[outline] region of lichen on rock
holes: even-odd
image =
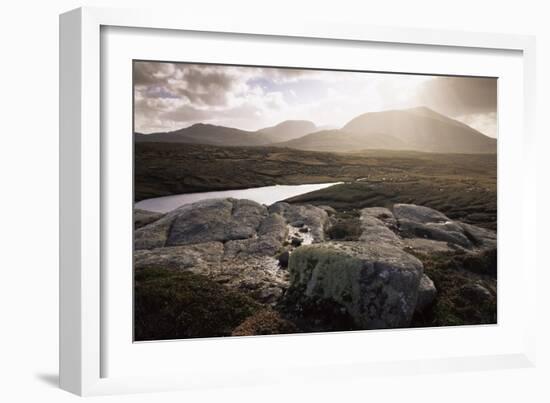
[[[154,288],[166,299],[171,295],[179,301],[169,312],[156,303],[149,306],[146,316],[155,324],[153,308],[158,309],[159,317],[173,318],[180,314],[189,319],[199,312],[220,321],[224,311],[204,301],[204,296],[216,290],[234,301],[246,301],[247,310],[222,328],[186,324],[175,333],[184,337],[200,337],[220,335],[272,334],[278,332],[395,328],[411,326],[471,323],[468,312],[486,324],[496,316],[495,290],[496,284],[496,232],[454,220],[431,208],[409,204],[397,204],[392,207],[369,207],[356,211],[337,211],[331,208],[278,202],[268,207],[252,201],[227,198],[207,200],[183,206],[163,215],[138,211],[135,216],[139,222],[134,233],[134,268],[141,294],[147,298],[156,298]],[[172,278],[186,295],[183,299],[169,289]],[[466,306],[469,300],[480,302],[481,310]],[[159,325],[159,332],[174,332],[166,325]],[[205,306],[195,311],[194,304]]]
[[[409,324],[416,306],[419,285],[423,269],[422,263],[414,257],[393,246],[380,244],[375,246],[360,242],[329,242],[329,243],[306,246],[296,249],[290,258],[289,267],[291,287],[300,287],[303,291],[304,298],[316,297],[330,299],[342,305],[353,318],[358,327],[366,329],[402,327]]]

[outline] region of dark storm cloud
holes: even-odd
[[[139,130],[149,131],[156,127],[163,121],[183,126],[200,121],[215,121],[221,118],[230,118],[234,120],[241,120],[245,117],[258,116],[264,108],[277,109],[284,100],[279,89],[274,88],[273,83],[282,83],[294,80],[307,74],[307,71],[248,67],[203,65],[178,63],[137,62],[134,65],[134,81],[136,124]],[[252,78],[262,77],[270,84],[262,89]],[[148,121],[155,122],[148,125]]]
[[[218,106],[227,104],[227,94],[234,89],[237,79],[229,73],[219,69],[195,67],[191,66],[180,65],[176,67],[176,71],[181,72],[181,78],[169,81],[169,85],[171,85],[173,90],[189,99],[191,103]]]
[[[134,73],[134,85],[138,86],[155,85],[164,83],[165,79],[170,76],[172,69],[172,64],[166,63],[144,62],[135,62],[133,71]]]
[[[426,81],[420,89],[418,96],[418,100],[422,103],[440,112],[450,116],[461,116],[465,115],[496,112],[497,106],[497,80],[492,78],[450,77],[437,77],[431,80]]]
[[[227,101],[226,94],[233,89],[236,82],[235,77],[231,75],[231,71],[223,70],[205,66],[165,63],[136,62],[134,66],[134,82],[137,89],[143,91],[143,95],[150,97],[162,97],[177,96],[187,98],[192,104],[215,105],[225,105]]]
[[[267,68],[221,66],[215,66],[179,63],[135,62],[134,67],[134,83],[138,89],[147,89],[149,96],[156,94],[178,94],[188,99],[192,103],[218,106],[227,104],[227,94],[235,91],[251,77],[261,77],[274,83],[282,83],[296,80],[315,73],[307,70]],[[155,91],[151,91],[151,87],[155,87]]]

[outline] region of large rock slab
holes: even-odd
[[[433,303],[437,295],[437,290],[432,280],[424,273],[420,279],[417,302],[415,310],[417,312],[422,312]]]
[[[496,249],[497,244],[496,233],[493,231],[472,225],[452,220],[440,212],[424,206],[420,206],[409,204],[396,204],[393,208],[393,213],[397,223],[399,235],[404,238],[415,239],[423,239],[437,241],[447,243],[450,251],[459,249],[472,250],[485,250]],[[426,243],[416,242],[417,246],[425,249],[429,252],[430,246],[437,246]],[[414,248],[414,242],[404,242],[409,246]]]
[[[459,223],[464,232],[474,244],[476,246],[483,249],[493,249],[497,247],[497,237],[495,232],[490,230],[469,224],[465,223]]]
[[[234,257],[254,255],[263,256],[274,256],[280,252],[286,239],[288,231],[286,221],[279,214],[273,213],[263,219],[260,224],[256,234],[251,238],[246,239],[229,241],[225,243],[225,253],[226,257]]]
[[[207,200],[185,205],[136,230],[134,234],[135,250],[150,249],[168,246],[178,246],[210,242],[234,243],[228,247],[236,253],[240,252],[270,256],[278,252],[288,233],[287,221],[282,215],[274,212],[269,213],[266,207],[250,200],[240,200],[228,198]],[[317,239],[323,239],[324,211],[313,206],[298,206],[301,208],[288,208],[286,215],[293,220],[298,220],[300,210],[304,212],[303,221],[311,225],[311,229],[316,235]]]
[[[137,270],[154,267],[155,268],[182,270],[197,267],[205,268],[210,265],[219,264],[224,256],[224,245],[218,241],[198,244],[181,246],[156,248],[152,250],[138,250],[134,252],[134,268]],[[203,272],[206,269],[198,271]]]
[[[279,267],[277,260],[271,257],[256,255],[244,255],[237,257],[225,254],[224,245],[220,242],[208,242],[199,244],[157,248],[150,250],[139,250],[134,252],[134,265],[136,272],[146,269],[161,269],[169,271],[180,271],[187,272],[202,276],[235,291],[238,291],[264,304],[275,304],[288,287],[288,273]]]
[[[437,223],[428,223],[414,222],[407,219],[401,219],[399,222],[399,227],[401,235],[405,237],[420,238],[424,238],[451,243],[469,249],[473,247],[472,243],[462,231],[461,227],[451,222]]]
[[[369,243],[384,243],[396,246],[402,246],[401,239],[396,235],[394,231],[397,227],[396,221],[392,213],[388,209],[379,207],[361,209],[360,217],[362,234],[359,239]]]
[[[322,242],[326,239],[325,232],[329,222],[329,217],[327,213],[324,209],[311,205],[294,205],[283,202],[279,202],[269,206],[269,212],[279,214],[292,226],[300,227],[307,226],[313,238],[313,242]]]
[[[137,229],[149,224],[163,217],[165,214],[150,211],[141,209],[134,209],[134,229]]]
[[[343,306],[351,316],[358,327],[368,329],[403,327],[409,325],[416,307],[419,287],[423,271],[422,263],[418,259],[396,247],[380,243],[373,245],[361,241],[356,242],[329,242],[322,244],[315,244],[298,248],[291,254],[289,264],[291,287],[293,291],[297,289],[303,294],[304,298],[316,298],[334,301]]]
[[[282,250],[282,242],[271,236],[265,235],[263,236],[240,240],[229,241],[225,243],[225,255],[228,257],[239,258],[249,256],[275,256]]]
[[[261,222],[267,215],[267,208],[259,204],[249,200],[223,199],[214,199],[199,202],[184,206],[174,211],[175,215],[166,242],[167,246],[181,245],[214,241],[224,242],[231,240],[250,238],[254,236]]]
[[[221,264],[210,267],[207,276],[231,289],[237,290],[249,296],[262,303],[272,305],[277,302],[289,285],[288,277],[288,273],[280,268],[276,259],[271,257],[259,256],[250,256],[237,259],[224,259]]]
[[[403,249],[407,252],[416,252],[425,254],[423,255],[452,253],[463,249],[458,246],[454,244],[450,244],[447,242],[423,238],[402,238]]]
[[[395,217],[398,221],[404,220],[408,220],[413,222],[422,223],[432,223],[452,221],[442,213],[438,211],[428,207],[411,204],[395,204],[393,207],[393,213]]]
[[[376,218],[381,221],[389,228],[395,230],[397,227],[397,221],[395,217],[391,211],[387,208],[381,207],[369,207],[361,210],[361,217],[372,217]]]
[[[168,214],[163,217],[134,231],[134,249],[137,250],[160,248],[165,246],[168,233],[174,218],[173,214]]]

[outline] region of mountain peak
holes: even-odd
[[[298,138],[318,130],[316,126],[313,122],[306,120],[285,120],[274,126],[264,128],[257,131],[257,133],[267,138],[272,142],[283,142]]]
[[[496,141],[486,136],[474,129],[462,123],[437,112],[425,106],[421,106],[413,108],[364,113],[351,120],[339,131],[339,136],[334,133],[317,132],[296,140],[287,142],[284,146],[309,150],[328,151],[351,151],[361,149],[387,149],[450,153],[494,153],[496,149]]]
[[[411,111],[427,112],[437,114],[439,115],[439,113],[438,113],[432,109],[426,106],[416,106],[418,107],[414,107],[407,109]]]
[[[220,126],[208,123],[196,123],[184,129],[193,129],[210,128],[215,128]]]

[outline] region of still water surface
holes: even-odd
[[[183,205],[193,203],[202,200],[218,198],[226,198],[247,199],[255,201],[261,204],[270,205],[274,203],[285,199],[342,183],[343,182],[334,182],[332,183],[309,184],[299,185],[278,185],[236,190],[217,191],[193,193],[146,199],[135,204],[136,208],[157,212],[165,213]]]

